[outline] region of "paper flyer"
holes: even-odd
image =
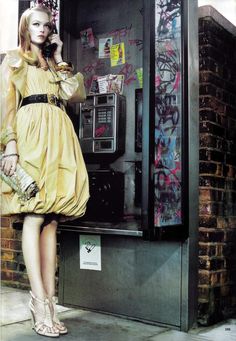
[[[139,84],[140,88],[143,88],[143,68],[139,68],[137,69],[136,70],[137,77]]]
[[[107,37],[109,38],[103,38],[99,39],[99,58],[110,58],[110,50],[112,43],[112,37]]]
[[[92,28],[88,28],[88,29],[81,31],[80,30],[81,43],[83,48],[86,49],[91,48],[95,46],[95,41],[93,33]]]
[[[89,94],[103,93],[107,93],[112,92],[122,94],[123,92],[124,79],[124,75],[120,75],[108,74],[109,75],[99,76],[94,75],[92,81],[90,90]]]
[[[80,269],[94,270],[101,271],[101,236],[97,235],[80,235]]]
[[[125,47],[123,41],[122,43],[116,44],[111,46],[110,53],[111,66],[113,67],[114,66],[125,64]]]

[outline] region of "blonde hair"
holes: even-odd
[[[31,49],[31,41],[30,34],[28,30],[29,24],[29,20],[32,13],[38,12],[42,12],[47,14],[49,18],[49,23],[53,24],[52,23],[52,14],[49,8],[45,6],[41,5],[36,6],[28,9],[24,11],[21,17],[19,25],[19,45],[21,53],[25,60],[26,60],[30,63],[34,63],[37,62],[37,58],[32,54]]]

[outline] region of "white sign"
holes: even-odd
[[[101,271],[101,237],[98,235],[80,235],[80,269],[94,270]]]

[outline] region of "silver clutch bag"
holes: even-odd
[[[3,171],[1,169],[0,171],[0,175],[1,179],[9,185],[18,195],[21,200],[26,201],[35,196],[39,190],[39,189],[36,183],[32,177],[28,174],[26,172],[18,163],[16,169],[16,170],[13,175],[9,176],[5,175]],[[2,160],[2,153],[0,153],[0,160]]]

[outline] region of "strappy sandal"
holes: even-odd
[[[68,331],[64,323],[59,320],[57,315],[56,306],[56,301],[57,301],[55,296],[51,297],[53,298],[49,298],[50,304],[51,302],[51,306],[52,320],[54,325],[58,330],[61,335],[67,334],[68,332]]]
[[[59,330],[53,325],[50,308],[49,305],[49,301],[48,299],[42,300],[34,296],[32,292],[30,291],[31,298],[29,303],[29,307],[32,315],[32,329],[34,329],[36,333],[42,336],[53,337],[59,337]],[[41,310],[37,306],[38,302],[39,303],[44,306]]]

